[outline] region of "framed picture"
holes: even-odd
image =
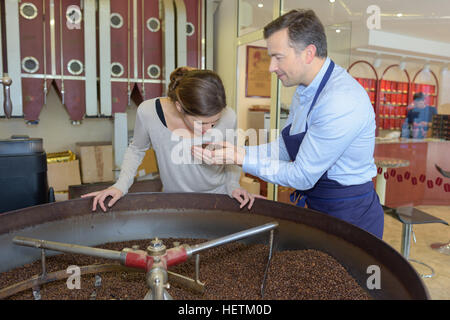
[[[251,46],[247,46],[247,54],[246,77],[246,97],[259,97],[270,98],[271,88],[271,77],[269,69],[270,63],[270,58],[268,54],[267,48],[263,47]]]

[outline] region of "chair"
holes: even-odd
[[[401,254],[409,261],[414,262],[423,265],[431,270],[431,274],[421,275],[424,278],[431,278],[434,274],[434,269],[422,262],[409,258],[411,242],[411,234],[413,234],[414,240],[415,243],[415,237],[413,229],[413,224],[440,223],[442,223],[448,226],[449,224],[445,221],[415,208],[413,207],[400,207],[395,209],[387,207],[383,205],[383,209],[385,213],[393,217],[399,221],[403,224],[402,231]]]

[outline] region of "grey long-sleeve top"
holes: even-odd
[[[235,165],[221,165],[213,166],[200,163],[191,156],[191,146],[211,141],[219,141],[227,137],[226,133],[236,128],[236,114],[229,106],[222,111],[222,116],[215,126],[211,136],[210,130],[202,137],[189,139],[180,137],[170,130],[163,124],[158,116],[155,103],[158,98],[154,98],[143,102],[138,108],[137,112],[133,139],[124,156],[118,181],[112,186],[122,191],[125,196],[132,184],[138,168],[148,149],[152,147],[155,151],[164,192],[197,192],[227,194],[231,196],[233,190],[240,187],[239,183],[241,168]]]

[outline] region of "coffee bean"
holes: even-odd
[[[367,292],[363,290],[339,262],[329,255],[321,251],[309,249],[309,250],[274,251],[267,277],[264,299],[270,300],[333,299],[371,299]],[[173,283],[168,291],[174,299],[189,300],[261,300],[260,290],[268,255],[268,246],[260,244],[249,245],[235,242],[200,252],[200,280],[206,284],[204,294],[197,293]],[[65,280],[45,284],[40,287],[42,300],[89,300],[95,290],[97,300],[124,299],[137,300],[143,298],[149,289],[146,283],[144,272],[109,272],[101,274],[102,282],[101,287],[95,287],[95,275],[81,275],[81,289],[68,289]],[[65,269],[71,265],[83,266],[99,263],[112,263],[109,260],[74,254],[62,254],[46,258],[47,273]],[[0,289],[16,283],[25,280],[41,272],[40,260],[0,274]],[[135,245],[146,248],[150,240],[133,240],[133,241],[109,243],[98,246],[105,249],[118,250]],[[191,259],[185,263],[169,268],[170,271],[195,279],[195,260]],[[197,244],[207,241],[199,239],[170,239],[162,239],[165,244],[171,244],[175,241],[184,244]],[[34,299],[30,288],[9,298],[11,299]]]

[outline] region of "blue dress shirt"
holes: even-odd
[[[375,116],[370,100],[364,88],[340,66],[336,65],[328,82],[319,96],[317,102],[307,118],[308,112],[317,89],[331,61],[328,57],[319,72],[309,86],[299,85],[292,99],[289,116],[285,126],[292,124],[290,131],[291,135],[304,132],[307,121],[308,129],[295,160],[291,162],[281,135],[272,143],[256,146],[246,147],[246,154],[243,165],[243,171],[258,177],[268,182],[294,188],[298,190],[307,190],[313,187],[324,173],[328,171],[328,178],[346,186],[366,183],[374,177],[377,172],[373,157],[375,144],[375,131],[376,127]]]

